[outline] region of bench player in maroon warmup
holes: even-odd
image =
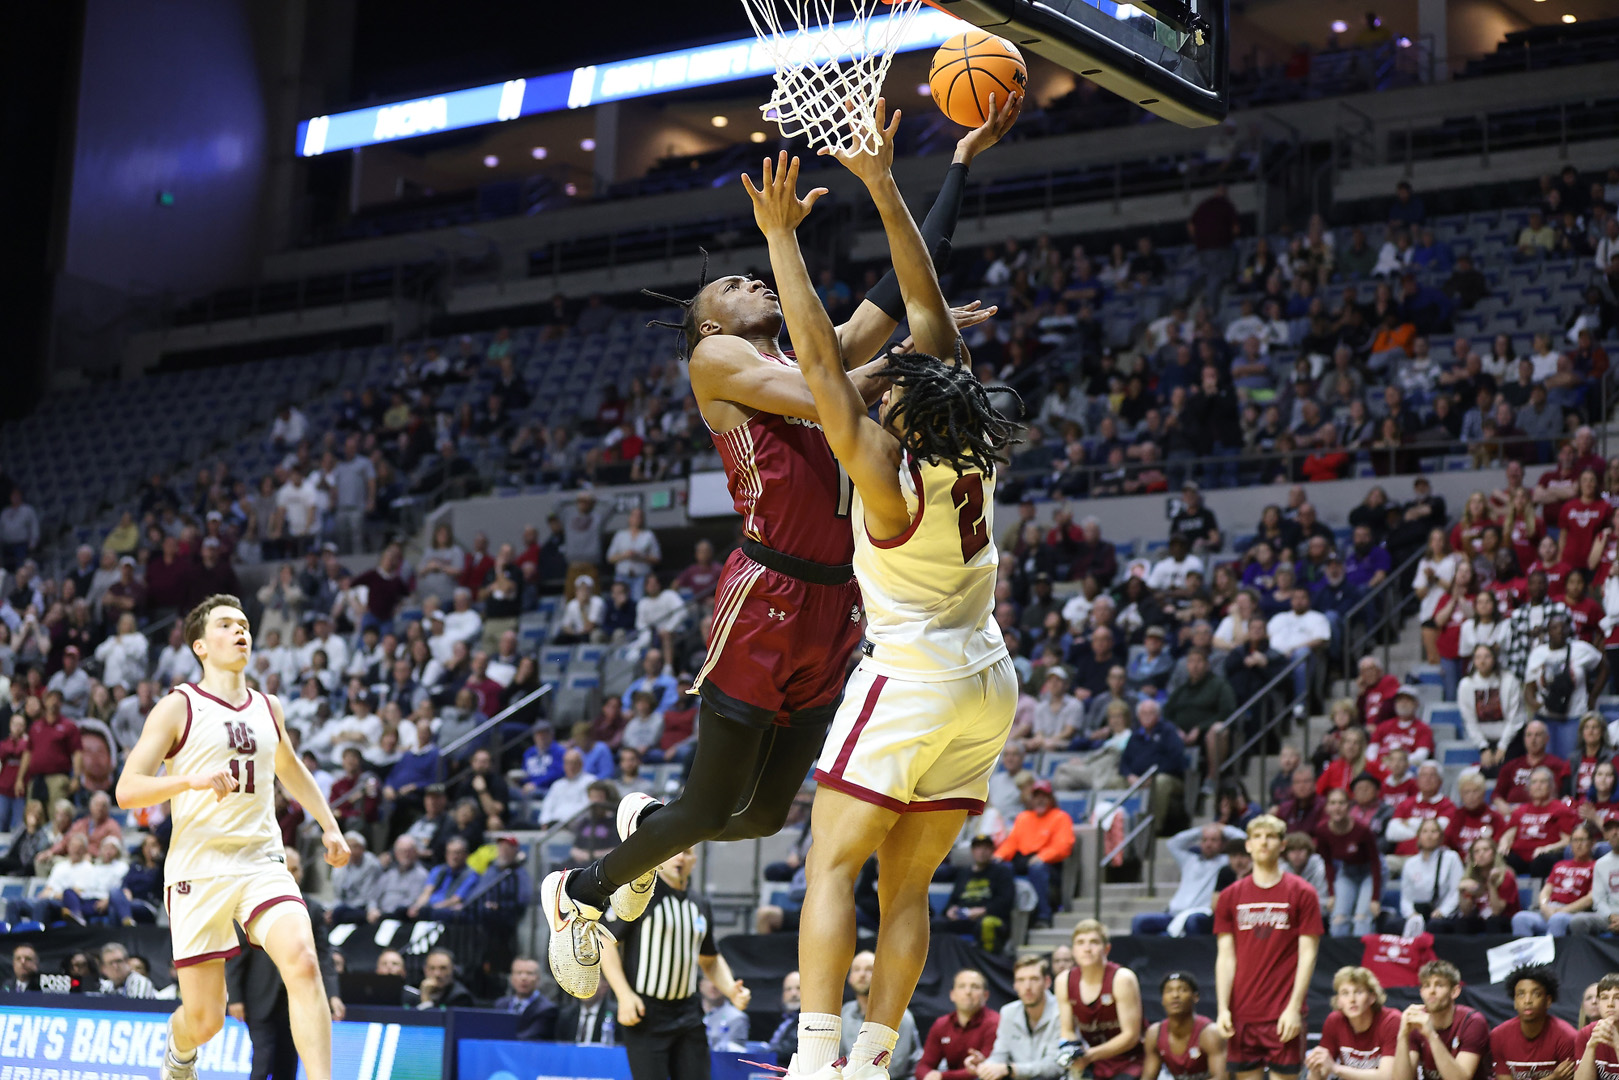
[[[1144,1049],[1143,1077],[1157,1078],[1163,1069],[1172,1080],[1208,1080],[1226,1075],[1226,1042],[1213,1021],[1195,1012],[1200,990],[1194,976],[1181,972],[1170,972],[1161,982],[1161,1002],[1167,1018],[1150,1026],[1143,1039]]]
[[[1283,872],[1279,862],[1285,835],[1285,823],[1271,815],[1261,815],[1248,823],[1246,847],[1253,861],[1253,872],[1220,892],[1215,905],[1214,929],[1217,936],[1216,989],[1220,1032],[1228,1039],[1229,1073],[1237,1080],[1259,1080],[1267,1070],[1273,1078],[1295,1077],[1303,1064],[1306,997],[1323,931],[1318,895],[1302,878]]]
[[[1087,1048],[1074,1057],[1070,1067],[1097,1080],[1143,1076],[1142,1007],[1139,980],[1133,971],[1107,959],[1110,945],[1106,926],[1089,918],[1076,924],[1070,942],[1076,964],[1058,982],[1057,992],[1062,1036],[1065,1041],[1082,1040]]]
[[[693,300],[680,302],[693,393],[726,469],[729,489],[743,522],[744,543],[728,559],[717,587],[708,654],[692,691],[700,696],[697,749],[683,794],[666,807],[641,792],[624,797],[617,814],[621,846],[588,867],[551,873],[542,884],[540,900],[551,930],[549,963],[561,989],[588,999],[600,976],[599,923],[609,903],[620,920],[634,920],[647,908],[658,864],[701,841],[752,839],[777,832],[821,747],[841,700],[849,655],[862,637],[860,592],[853,576],[852,483],[835,458],[817,422],[816,404],[795,361],[779,342],[784,317],[776,294],[762,280],[734,274],[701,285]],[[887,359],[866,363],[892,334],[906,306],[891,272],[837,331],[842,355],[854,366],[850,374],[868,404],[880,398],[886,384],[873,374]],[[962,138],[942,191],[922,230],[935,262],[947,257],[969,161],[998,140],[1016,119],[1020,100],[1015,99],[982,126]],[[958,328],[990,316],[974,305],[954,312]]]
[[[1461,988],[1460,970],[1445,960],[1434,960],[1423,965],[1418,974],[1422,1005],[1411,1005],[1404,1010],[1396,1043],[1393,1080],[1489,1080],[1494,1076],[1491,1062],[1489,1025],[1480,1011],[1456,1002]]]
[[[1574,1080],[1619,1080],[1619,974],[1610,974],[1603,976],[1597,985],[1598,1018],[1577,1032],[1577,1048],[1579,1057]]]

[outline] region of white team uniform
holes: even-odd
[[[983,809],[991,775],[1009,733],[1017,702],[1017,678],[993,613],[999,558],[993,538],[994,477],[971,472],[958,476],[950,466],[918,462],[903,456],[898,478],[913,519],[908,530],[889,541],[872,540],[865,527],[862,501],[856,488],[852,509],[855,543],[853,564],[867,618],[865,655],[847,685],[816,770],[817,782],[895,811]]]
[[[274,813],[275,757],[281,734],[266,695],[252,689],[239,709],[192,683],[174,690],[184,698],[188,713],[181,738],[165,759],[170,776],[230,770],[239,783],[237,790],[218,800],[213,790],[188,790],[172,797],[173,833],[165,868],[165,905],[170,917],[173,958],[176,968],[228,957],[240,952],[234,925],[240,922],[252,943],[260,944],[270,925],[291,910],[285,902],[303,903],[300,889],[286,868],[281,834]]]

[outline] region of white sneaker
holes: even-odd
[[[845,1059],[840,1058],[813,1074],[806,1074],[799,1070],[798,1056],[794,1054],[784,1074],[783,1080],[842,1080],[844,1063]]]
[[[868,1063],[857,1066],[844,1065],[840,1074],[840,1080],[889,1080],[889,1072],[885,1066],[872,1063]],[[884,1054],[885,1059],[889,1056]]]
[[[656,869],[648,871],[631,882],[617,888],[612,894],[611,903],[615,916],[622,921],[628,922],[636,920],[644,913],[654,893]],[[618,806],[616,817],[617,830],[622,843],[633,834],[643,813],[651,806],[663,805],[647,793],[637,791],[625,795]]]
[[[168,1024],[168,1043],[165,1048],[162,1064],[160,1068],[160,1080],[198,1080],[196,1051],[190,1061],[182,1062],[176,1059],[172,1047],[173,1032],[171,1015]]]
[[[611,933],[601,926],[602,911],[580,903],[567,895],[566,879],[578,870],[553,871],[541,884],[541,902],[551,933],[548,949],[549,961],[553,976],[561,989],[579,999],[587,999],[594,995],[599,985],[601,970],[601,944],[614,942]]]

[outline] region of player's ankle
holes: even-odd
[[[604,880],[599,863],[594,863],[568,876],[565,886],[566,894],[578,903],[600,911],[605,911],[611,901],[613,887]]]

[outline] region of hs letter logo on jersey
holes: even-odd
[[[225,726],[229,748],[246,755],[252,755],[256,753],[256,739],[249,724],[244,722],[226,722]]]

